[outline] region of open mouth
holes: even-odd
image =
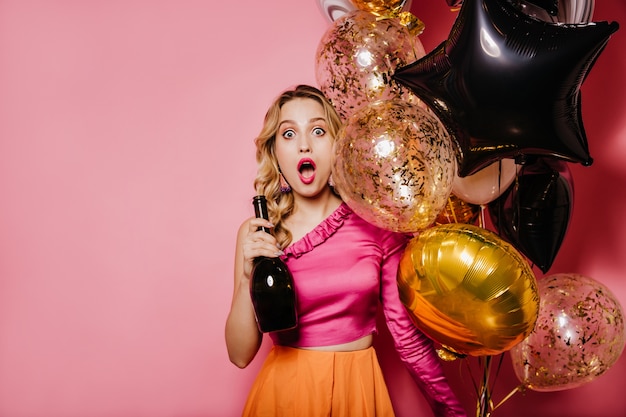
[[[299,176],[302,182],[306,184],[310,184],[314,180],[315,176],[315,172],[316,166],[312,159],[305,158],[300,160],[298,164],[298,168]]]

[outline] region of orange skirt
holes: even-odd
[[[243,417],[345,417],[349,416],[370,417],[393,417],[394,413],[389,395],[374,348],[348,352],[331,352],[300,349],[282,346],[273,346],[254,383],[243,411]]]

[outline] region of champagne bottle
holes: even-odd
[[[250,292],[257,322],[260,331],[265,333],[291,329],[297,326],[296,299],[293,278],[286,264],[279,257],[257,257],[254,261],[250,283]],[[256,217],[269,220],[265,196],[259,195],[252,198]],[[270,234],[270,230],[264,227],[258,228]]]

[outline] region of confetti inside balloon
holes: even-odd
[[[398,284],[401,299],[415,325],[427,335],[450,350],[459,354],[476,356],[495,355],[510,349],[530,334],[537,318],[539,303],[536,279],[529,265],[514,247],[487,229],[467,224],[447,224],[428,228],[410,241],[401,259],[398,272]]]
[[[424,103],[409,89],[392,80],[395,69],[408,64],[425,55],[424,47],[416,36],[396,18],[380,18],[369,12],[357,9],[348,13],[335,21],[323,36],[316,51],[316,78],[320,88],[333,104],[340,116],[344,120],[357,110],[375,101],[397,98],[416,104]]]
[[[389,230],[404,232],[414,232],[430,226],[446,204],[456,171],[456,156],[451,139],[439,120],[420,107],[400,100],[387,100],[373,103],[360,110],[347,120],[336,139],[333,166],[333,177],[342,198],[360,217],[373,224]]]
[[[619,358],[624,348],[625,343],[623,310],[619,302],[607,287],[591,278],[577,274],[555,274],[539,279],[538,286],[541,301],[535,330],[523,341],[510,351],[515,374],[526,387],[536,391],[556,391],[574,388],[590,382],[607,371]]]

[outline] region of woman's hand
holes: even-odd
[[[254,259],[261,256],[268,257],[276,257],[281,255],[282,251],[278,248],[276,240],[274,236],[258,228],[262,227],[271,228],[275,226],[267,220],[257,218],[249,218],[242,226],[240,232],[240,239],[241,249],[243,256],[243,273],[245,278],[249,279],[251,275]]]

